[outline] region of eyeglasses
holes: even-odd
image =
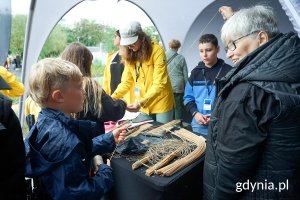
[[[242,40],[241,39],[251,35],[260,31],[254,31],[252,32],[247,34],[232,41],[228,43],[226,47],[225,48],[225,52],[228,52],[228,50],[233,51],[236,49],[236,43],[238,40]]]

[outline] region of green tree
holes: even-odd
[[[42,50],[40,54],[40,58],[42,59],[48,57],[56,57],[64,50],[67,45],[67,35],[64,28],[60,25],[56,25],[55,27],[49,36],[45,44],[44,45]]]
[[[77,41],[77,39],[75,33],[73,29],[69,27],[63,26],[63,29],[66,34],[67,38],[67,43],[69,44],[73,42]]]
[[[160,37],[157,30],[154,26],[149,26],[144,28],[143,27],[143,31],[148,35],[150,36],[152,40],[156,41],[158,44],[161,40],[160,41]]]
[[[67,37],[67,44],[78,41],[82,43],[87,46],[99,46],[101,45],[102,50],[106,52],[110,52],[118,49],[113,45],[113,39],[115,32],[117,29],[113,27],[106,25],[98,24],[94,21],[92,21],[85,19],[83,19],[76,23],[75,22],[74,28],[66,27],[64,27]]]
[[[114,36],[117,29],[113,27],[109,26],[105,26],[104,29],[103,39],[102,44],[103,44],[102,46],[102,50],[104,50],[106,52],[116,51],[117,49],[118,48],[114,46],[113,41]]]
[[[10,46],[10,50],[12,54],[17,55],[15,54],[23,55],[24,41],[25,36],[25,32],[27,16],[25,15],[14,15],[12,19],[12,26],[11,35]]]
[[[103,40],[103,38],[104,26],[95,22],[94,20],[82,19],[78,22],[77,21],[71,33],[70,31],[70,36],[74,38],[72,39],[78,39],[75,41],[78,41],[82,43],[87,46],[98,46]]]

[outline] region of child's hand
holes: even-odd
[[[114,130],[112,132],[114,136],[114,139],[116,143],[120,143],[123,142],[126,136],[126,129],[128,125],[124,125],[119,128],[117,128]]]
[[[107,160],[106,164],[111,167],[111,163],[110,159],[107,159]]]

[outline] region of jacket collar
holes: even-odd
[[[39,117],[47,117],[58,120],[64,124],[69,128],[70,128],[72,132],[76,133],[80,140],[84,141],[85,142],[91,139],[97,135],[96,132],[96,123],[91,121],[85,120],[77,120],[73,119],[62,112],[54,109],[47,108],[43,108]]]
[[[219,58],[217,58],[217,61],[215,65],[214,65],[210,68],[206,67],[203,61],[200,61],[196,67],[196,68],[201,69],[211,69],[217,66],[220,66],[223,62],[224,64],[224,60],[223,60]]]

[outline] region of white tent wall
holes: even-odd
[[[132,0],[131,2],[143,10],[149,17],[158,30],[164,45],[166,47],[169,40],[173,38],[177,38],[182,41],[194,20],[202,10],[204,8],[212,2],[212,0],[202,0],[204,1],[188,0],[184,1],[180,0],[167,0],[155,3],[155,1]],[[32,0],[31,6],[31,10],[28,23],[27,28],[24,57],[25,73],[23,79],[26,85],[29,71],[30,71],[30,66],[37,61],[38,57],[47,38],[58,21],[71,9],[84,0],[72,0],[64,1],[54,0],[50,1],[46,0]],[[178,10],[180,10],[180,12],[173,13]]]
[[[30,10],[28,15],[26,31],[25,37],[24,52],[23,60],[22,77],[23,82],[26,88],[28,88],[28,77],[30,70],[31,66],[37,61],[44,44],[52,30],[60,19],[71,9],[83,0],[69,0],[65,1],[55,0],[47,1],[49,0],[31,0]],[[19,102],[19,118],[22,125],[24,124],[24,118],[25,102],[27,95],[27,91],[26,94],[21,97]]]
[[[186,31],[186,35],[183,41],[180,53],[184,55],[187,61],[188,67],[190,72],[197,64],[200,60],[200,56],[198,50],[198,40],[202,34],[211,33],[215,34],[219,41],[219,44],[221,48],[219,55],[224,60],[229,64],[231,64],[231,61],[227,60],[223,45],[220,39],[220,31],[224,22],[220,14],[215,15],[218,10],[219,6],[226,5],[231,6],[235,10],[248,7],[259,4],[267,5],[271,6],[276,14],[280,31],[284,33],[294,31],[292,24],[282,8],[281,3],[277,0],[266,1],[264,0],[238,0],[218,0],[214,1],[202,10],[195,19],[189,30]],[[211,19],[211,21],[208,25],[208,23]]]
[[[282,32],[292,31],[293,27],[284,12],[278,0],[265,1],[257,0],[219,0],[215,1],[211,0],[154,0],[150,1],[144,0],[127,0],[140,8],[149,16],[159,33],[165,47],[171,39],[176,38],[182,42],[182,47],[179,52],[186,57],[188,65],[190,71],[200,60],[197,48],[200,35],[206,33],[214,33],[219,39],[220,35],[220,30],[223,23],[222,17],[217,13],[218,9],[221,5],[227,5],[231,6],[235,9],[237,9],[262,2],[273,7],[278,15],[279,25]],[[31,65],[36,62],[44,44],[47,38],[58,21],[71,9],[84,0],[50,0],[32,0],[28,19],[24,51],[22,79],[27,89],[27,80]],[[24,120],[23,112],[26,94],[20,99],[20,110],[19,115],[22,124]],[[220,58],[226,59],[224,51],[221,50]],[[222,45],[220,40],[221,47]]]
[[[11,13],[11,0],[2,0],[0,6],[0,28],[1,26],[0,33],[0,57],[0,66],[4,66],[7,56],[9,52],[8,51],[10,43],[11,29],[11,24],[12,20]]]
[[[169,40],[174,38],[178,39],[183,42],[186,35],[192,24],[202,10],[211,3],[214,1],[210,0],[167,0],[159,1],[153,0],[155,1],[135,0],[128,0],[143,10],[149,17],[157,29],[161,37],[164,47],[167,48]]]
[[[142,9],[150,18],[157,29],[165,46],[167,46],[168,41],[173,38],[177,38],[182,41],[194,20],[203,9],[213,1],[211,0],[204,0],[200,1],[196,0],[166,0],[162,1],[156,0],[151,1],[139,0],[131,0],[130,2]],[[66,1],[56,0],[32,0],[27,26],[25,46],[24,48],[23,71],[22,79],[27,89],[29,84],[27,82],[30,68],[38,59],[38,57],[47,38],[58,21],[74,6],[83,1],[84,0],[70,0]],[[20,101],[20,108],[19,117],[23,125],[24,119],[23,112],[25,108],[25,100],[28,95],[24,95]]]
[[[38,60],[38,57],[43,47],[43,46],[52,30],[60,19],[73,7],[83,0],[75,0],[61,1],[55,0],[51,1],[43,0],[31,0],[30,12],[28,18],[27,24],[26,39],[24,49],[24,65],[25,65],[24,69],[25,75],[23,80],[25,80],[25,84],[27,84],[27,77],[30,70],[30,66]]]
[[[294,29],[298,32],[298,36],[300,37],[300,1],[298,0],[279,0],[282,6],[293,25]]]

